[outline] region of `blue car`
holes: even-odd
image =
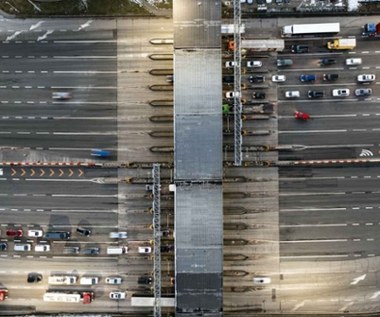
[[[300,81],[302,82],[306,82],[315,81],[316,79],[316,75],[312,74],[303,74],[301,75],[300,76]]]
[[[105,158],[110,156],[110,152],[105,150],[99,149],[92,149],[91,152],[91,156],[97,156],[95,157]]]

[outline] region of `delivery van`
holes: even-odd
[[[80,284],[83,285],[94,285],[99,283],[99,277],[92,277],[88,276],[88,277],[85,276],[80,278]]]
[[[128,253],[128,247],[126,246],[110,246],[108,247],[107,248],[107,254],[113,254],[117,255],[121,254]]]

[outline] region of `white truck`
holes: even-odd
[[[92,292],[71,293],[69,292],[51,292],[47,291],[43,296],[43,300],[49,302],[63,302],[76,303],[83,302],[83,304],[89,304],[93,301],[94,297],[94,293]]]
[[[281,37],[288,37],[306,35],[322,35],[327,34],[325,35],[335,34],[340,32],[340,23],[319,23],[315,24],[299,24],[287,25],[282,27],[282,32]]]

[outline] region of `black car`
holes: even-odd
[[[0,251],[6,251],[7,249],[7,243],[3,242],[1,242],[0,245]]]
[[[292,45],[291,48],[291,52],[294,53],[308,53],[309,49],[310,48],[306,45],[302,45],[298,44],[296,45]]]
[[[323,66],[331,65],[336,63],[336,60],[331,58],[323,58],[320,60],[320,64]]]
[[[98,255],[100,252],[100,248],[98,247],[95,247],[91,248],[85,249],[83,253],[87,255]]]
[[[252,97],[255,99],[265,99],[266,95],[264,92],[253,92]]]
[[[138,278],[138,284],[140,284],[151,285],[153,282],[153,278],[150,276],[142,276]]]
[[[161,245],[161,253],[175,252],[174,251],[174,245]]]
[[[234,83],[234,76],[223,76],[222,79],[223,83],[230,84],[230,83]]]
[[[38,283],[38,282],[42,281],[43,277],[42,278],[42,274],[33,272],[31,273],[29,273],[27,277],[27,282],[30,283]]]
[[[261,75],[251,75],[250,77],[249,75],[249,79],[248,77],[250,83],[261,83],[265,81],[265,76]]]
[[[308,98],[322,98],[324,96],[324,92],[323,91],[319,91],[309,90],[308,93]]]
[[[89,236],[90,236],[92,231],[89,229],[81,227],[78,227],[76,230],[80,235],[88,237]]]
[[[337,74],[323,74],[323,80],[330,81],[334,81],[338,79],[339,77],[339,75]]]

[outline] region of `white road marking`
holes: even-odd
[[[58,59],[116,59],[117,57],[116,55],[112,56],[87,56],[81,55],[83,56],[53,56],[53,58]]]
[[[346,242],[350,240],[348,239],[328,239],[324,240],[321,239],[317,240],[284,240],[279,242],[283,244],[288,243],[317,243],[334,242]]]
[[[303,224],[285,225],[280,225],[281,228],[291,228],[296,227],[294,228],[301,227],[345,227],[349,225],[347,224],[344,223],[340,224]]]
[[[278,131],[279,134],[294,133],[298,134],[307,133],[335,133],[348,132],[348,130],[346,129],[339,129],[335,130],[296,130],[290,131],[292,130],[284,131]]]
[[[290,209],[280,209],[280,212],[284,212],[301,211],[347,211],[347,208],[342,207],[340,208],[308,208]]]

